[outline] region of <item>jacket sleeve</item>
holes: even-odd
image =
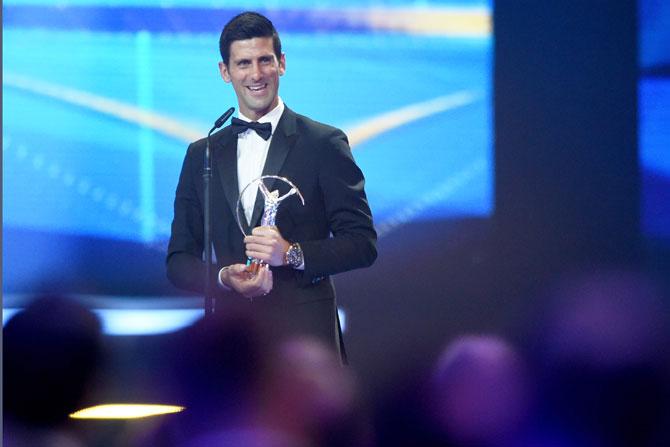
[[[326,144],[319,156],[319,175],[318,180],[324,204],[331,237],[326,239],[300,242],[304,254],[305,266],[302,283],[308,284],[325,276],[372,265],[377,256],[376,243],[377,236],[373,225],[371,212],[364,189],[365,180],[362,172],[354,161],[346,136],[342,131],[335,129],[326,137]]]

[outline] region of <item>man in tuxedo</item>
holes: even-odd
[[[212,163],[211,196],[212,236],[216,261],[214,283],[218,283],[217,306],[247,301],[252,309],[269,313],[288,331],[310,334],[323,340],[338,350],[342,350],[334,289],[330,275],[357,268],[370,266],[376,258],[376,236],[364,188],[363,174],[353,160],[346,136],[341,130],[316,122],[289,109],[278,95],[279,79],[286,71],[286,62],[279,37],[272,23],[259,13],[245,12],[235,17],[224,27],[220,39],[221,60],[219,67],[223,80],[233,85],[238,101],[239,118],[211,137]],[[168,277],[177,287],[202,292],[206,281],[203,259],[203,155],[207,141],[203,139],[189,145],[176,191],[171,237],[167,258]],[[259,226],[264,196],[254,187],[247,188],[240,201],[243,212],[238,212],[237,204],[240,190],[262,175],[276,175],[287,178],[298,187],[304,198],[304,207],[296,195],[283,201],[276,216],[276,226]],[[264,266],[255,274],[250,274],[244,262],[249,258],[260,260]],[[249,231],[245,237],[237,226],[236,214]],[[270,190],[282,188],[281,181],[266,184]]]

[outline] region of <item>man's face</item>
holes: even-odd
[[[223,80],[232,84],[238,98],[239,110],[242,114],[254,120],[259,119],[278,105],[278,97],[279,77],[285,73],[285,58],[283,53],[278,61],[274,52],[272,37],[256,37],[252,39],[233,41],[230,47],[229,65],[219,62],[219,67]]]

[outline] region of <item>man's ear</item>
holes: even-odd
[[[279,74],[280,76],[284,75],[284,74],[286,70],[286,64],[285,53],[282,53],[280,58],[279,61]]]
[[[230,74],[226,65],[222,60],[218,63],[220,74],[223,80],[228,83],[232,81],[231,80]]]

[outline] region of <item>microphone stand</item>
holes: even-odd
[[[204,308],[206,316],[213,314],[215,310],[212,279],[212,251],[211,228],[211,193],[210,186],[212,173],[211,160],[210,138],[212,133],[224,124],[233,113],[235,109],[231,107],[220,117],[216,121],[206,138],[206,147],[204,157],[204,169],[203,173],[204,195],[204,202],[203,206],[204,210],[204,249],[205,275],[205,285]]]

